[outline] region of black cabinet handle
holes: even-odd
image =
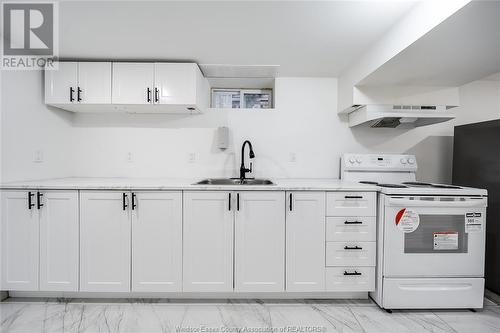
[[[360,221],[347,221],[347,220],[343,223],[347,225],[352,224],[361,224],[364,222]]]
[[[42,209],[40,208],[44,206],[44,205],[41,200],[41,199],[43,195],[42,193],[38,192],[37,193],[37,209]]]
[[[30,192],[28,192],[28,209],[31,210],[34,205],[32,202],[32,198],[34,195],[34,193]]]
[[[77,101],[80,102],[82,101],[81,95],[82,91],[83,90],[79,87],[77,87]]]
[[[345,245],[344,250],[362,250],[362,247],[356,246],[346,246]]]
[[[150,103],[151,101],[151,90],[148,86],[147,91],[147,102]]]
[[[73,102],[74,101],[74,97],[73,95],[75,91],[72,86],[71,88],[70,86],[70,102]]]
[[[344,197],[346,198],[344,199],[361,199],[364,197],[362,196],[352,196],[348,195]]]
[[[159,101],[159,89],[155,87],[155,103],[158,103]]]
[[[231,193],[229,193],[228,196],[228,210],[231,211]]]
[[[343,275],[348,276],[361,276],[362,274],[362,273],[355,271],[354,272],[350,272],[344,271]]]
[[[131,195],[131,209],[134,210],[137,206],[137,204],[135,202],[136,195],[137,194],[133,193]]]
[[[290,193],[289,196],[289,210],[291,211],[293,210],[293,206],[292,202],[293,200],[292,193]]]
[[[124,212],[128,206],[126,203],[127,194],[125,193],[123,193],[122,196],[122,205]]]
[[[241,194],[237,193],[237,211],[241,210],[240,209],[240,195]]]

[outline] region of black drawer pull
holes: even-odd
[[[134,210],[135,210],[135,209],[137,206],[136,201],[135,203],[136,195],[137,194],[133,193],[131,195],[131,209]]]
[[[228,196],[228,210],[231,211],[231,193],[229,193]]]
[[[361,221],[347,221],[347,220],[343,223],[347,225],[352,224],[363,224],[363,222]]]
[[[147,102],[150,103],[151,101],[151,90],[148,86],[147,91]]]
[[[34,195],[34,193],[30,192],[28,192],[28,209],[32,210],[31,209],[36,205],[33,203],[32,202],[32,198]]]
[[[128,206],[126,203],[127,195],[128,194],[124,193],[122,195],[122,209],[125,211]]]
[[[41,200],[41,199],[43,195],[42,193],[38,192],[37,193],[37,209],[42,209],[40,208],[44,206],[44,205]]]
[[[354,272],[350,272],[344,271],[343,275],[348,276],[361,276],[362,274],[362,273],[355,271]]]
[[[343,198],[348,199],[363,199],[363,196],[357,196],[347,195]]]
[[[362,247],[356,246],[346,246],[345,245],[344,250],[362,250]]]

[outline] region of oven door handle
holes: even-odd
[[[413,200],[409,200],[408,198],[394,197],[389,197],[387,204],[388,206],[421,207],[448,207],[455,208],[476,207],[481,208],[487,206],[487,199],[483,197],[479,198],[467,198],[463,201],[434,201],[417,199]]]

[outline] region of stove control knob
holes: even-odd
[[[350,157],[352,158],[349,158],[349,162],[352,164],[356,163],[355,162],[355,158],[354,157]]]
[[[360,164],[362,163],[362,159],[359,157],[357,157],[356,160],[357,163]]]
[[[401,164],[405,165],[407,162],[408,161],[404,158],[401,158],[400,160]]]
[[[411,158],[409,158],[408,161],[409,164],[411,165],[415,164],[415,159]]]

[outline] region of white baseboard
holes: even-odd
[[[305,293],[214,293],[143,293],[125,292],[121,293],[87,292],[39,292],[17,291],[13,291],[8,293],[10,297],[35,298],[78,298],[121,299],[132,299],[136,298],[143,299],[230,299],[322,299],[368,299],[368,292],[327,292]]]

